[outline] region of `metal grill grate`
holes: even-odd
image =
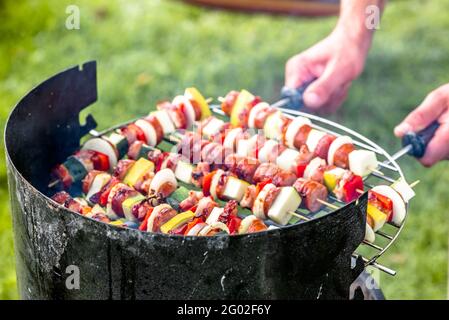
[[[300,116],[308,118],[312,121],[312,127],[337,136],[346,135],[351,137],[355,146],[375,152],[378,156],[379,162],[378,170],[384,173],[383,175],[373,172],[368,176],[364,178],[364,184],[366,188],[370,189],[374,186],[383,183],[390,184],[401,178],[405,179],[403,172],[393,157],[382,148],[372,141],[360,134],[346,127],[327,119],[310,114],[290,109],[277,108],[290,118]],[[382,230],[375,231],[378,236],[375,243],[363,241],[358,250],[363,251],[363,254],[356,251],[352,254],[354,258],[360,258],[364,261],[366,266],[370,265],[390,275],[394,276],[396,271],[377,262],[377,261],[392,245],[398,237],[404,226],[406,219],[399,225],[389,224],[388,230]],[[305,217],[295,223],[302,223],[320,216],[332,213],[335,209],[325,207],[317,213],[313,214],[303,209],[296,210],[298,214]],[[112,127],[100,132],[93,130],[89,132],[91,136],[97,137],[111,132],[135,121],[140,118],[137,118]],[[347,204],[331,195],[329,195],[329,202],[338,208],[344,207]],[[211,108],[214,113],[221,116],[226,116],[218,105],[211,105]],[[406,204],[406,218],[408,213],[408,204]]]

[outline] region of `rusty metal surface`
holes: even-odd
[[[238,236],[186,237],[147,233],[112,226],[85,218],[58,205],[45,196],[48,179],[48,169],[67,156],[76,148],[87,127],[79,127],[78,113],[96,98],[96,86],[91,68],[95,71],[95,64],[80,72],[71,68],[37,87],[19,103],[8,120],[5,137],[11,205],[13,221],[18,284],[21,297],[27,299],[242,299],[250,298],[323,299],[343,299],[348,297],[350,284],[363,269],[363,264],[359,263],[355,271],[350,269],[351,255],[363,239],[365,227],[366,195],[357,203],[353,203],[329,215],[305,223],[271,231]],[[80,289],[69,290],[66,285],[66,267],[76,265],[80,271]],[[53,115],[44,112],[51,92],[60,97]],[[95,95],[78,97],[85,90]],[[36,122],[31,126],[24,126],[27,121]],[[32,152],[24,152],[32,147]]]

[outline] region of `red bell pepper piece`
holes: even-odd
[[[392,217],[393,209],[393,203],[391,199],[387,197],[375,192],[375,191],[370,190],[368,194],[368,200],[370,204],[374,206],[387,215],[387,221],[391,221]]]
[[[120,180],[114,177],[113,177],[103,189],[99,200],[99,204],[102,206],[106,206],[108,198],[112,188],[120,182]]]
[[[199,223],[203,223],[204,221],[203,219],[199,217],[200,218],[195,218],[190,222],[187,224],[187,227],[185,231],[184,230],[184,234],[187,234],[193,227]]]
[[[150,217],[153,211],[153,208],[149,208],[149,209],[144,219],[140,225],[139,228],[140,231],[145,231],[147,230],[148,220]]]
[[[349,203],[358,198],[360,194],[356,191],[359,190],[364,190],[363,180],[361,176],[354,175],[343,187],[344,197],[344,201]]]
[[[169,153],[167,152],[163,152],[158,158],[155,165],[156,165],[155,170],[155,172],[159,172],[161,168],[162,164],[167,157],[169,156]]]
[[[298,165],[296,169],[296,174],[298,178],[302,178],[304,175],[305,170],[307,166],[307,164],[300,164],[302,165]]]
[[[238,230],[240,226],[242,219],[237,216],[231,216],[229,220],[227,226],[231,235],[234,234],[238,233]]]
[[[110,168],[109,161],[109,157],[106,155],[102,153],[94,151],[94,155],[92,157],[92,161],[94,165],[94,169],[96,170],[103,171],[108,171]]]
[[[203,183],[202,190],[203,188],[203,193],[205,196],[209,196],[210,194],[211,181],[213,176],[214,176],[215,172],[216,171],[213,171],[209,173],[203,178]]]

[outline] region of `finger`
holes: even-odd
[[[425,155],[419,160],[424,166],[429,167],[440,161],[448,158],[449,154],[449,144],[446,142],[449,141],[449,123],[442,123],[436,132],[434,137],[429,143],[426,149]]]
[[[320,108],[330,103],[330,99],[344,84],[349,82],[350,78],[348,74],[345,70],[342,70],[334,64],[329,64],[326,68],[324,72],[316,81],[311,84],[304,94],[304,100],[306,105],[310,108],[315,109]]]
[[[292,58],[288,61],[286,65],[285,78],[285,85],[290,88],[298,88],[303,84],[312,80],[317,76],[316,74],[320,68],[319,66],[321,63],[314,61],[309,60],[306,54],[303,53]]]
[[[447,98],[448,94],[445,93],[443,87],[441,87],[428,95],[421,104],[420,106],[413,111],[404,119],[402,123],[397,126],[394,131],[395,135],[399,137],[403,136],[409,132],[416,132],[420,131],[424,129],[428,126],[434,121],[438,119],[447,108],[448,104]]]

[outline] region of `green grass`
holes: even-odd
[[[236,14],[201,9],[166,1],[10,1],[0,2],[0,120],[3,125],[10,110],[20,97],[47,77],[67,67],[93,59],[98,61],[99,102],[91,109],[102,128],[147,112],[157,100],[174,96],[188,86],[195,85],[208,96],[219,96],[234,88],[246,88],[268,99],[275,99],[283,82],[284,63],[292,55],[315,43],[329,33],[335,22],[336,18],[312,19]],[[413,1],[393,1],[387,9],[380,30],[377,34],[364,74],[354,85],[343,109],[331,118],[363,133],[391,151],[397,149],[400,143],[392,136],[392,129],[432,88],[449,81],[449,39],[446,34],[449,27],[449,0],[434,2]],[[381,261],[399,271],[395,278],[382,275],[381,286],[388,298],[403,299],[444,299],[446,295],[447,261],[447,222],[449,167],[445,162],[431,169],[423,169],[411,158],[400,160],[409,180],[421,179],[404,232],[398,241]],[[7,184],[4,154],[2,149],[0,164],[0,299],[17,298],[10,214],[8,205]],[[70,4],[77,4],[81,11],[81,30],[67,30],[65,26],[65,7]]]

